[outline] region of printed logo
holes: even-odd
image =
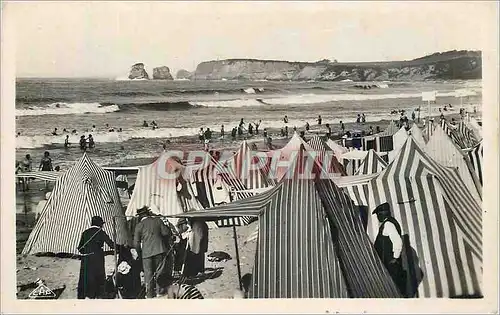
[[[28,297],[31,299],[35,299],[52,298],[56,297],[55,293],[44,284],[41,282],[40,281],[38,287],[31,292]]]

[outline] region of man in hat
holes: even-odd
[[[399,290],[403,295],[405,290],[405,274],[402,267],[402,261],[401,256],[403,244],[401,226],[393,216],[392,218],[390,207],[388,203],[383,203],[376,208],[371,214],[376,214],[380,224],[379,230],[374,245],[375,249]]]
[[[100,216],[94,216],[91,220],[91,227],[85,230],[82,234],[78,247],[78,251],[82,254],[79,281],[77,289],[77,295],[78,299],[83,299],[88,298],[92,299],[101,298],[104,292],[105,278],[105,263],[103,246],[105,242],[109,247],[114,248],[114,244],[107,234],[102,228],[105,222],[103,220]]]
[[[163,277],[166,269],[168,248],[167,244],[170,244],[171,232],[159,216],[153,216],[148,207],[145,206],[137,210],[137,215],[140,222],[136,225],[134,235],[134,246],[138,252],[142,253],[142,258],[146,288],[146,298],[155,298],[160,289],[158,283]]]

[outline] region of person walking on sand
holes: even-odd
[[[320,114],[317,119],[318,125],[321,125],[322,123],[322,118]]]
[[[253,127],[252,123],[249,123],[248,126],[248,133],[249,135],[253,135]]]
[[[340,126],[343,134],[344,132],[345,134],[345,126],[343,122],[344,121],[340,121]]]
[[[288,123],[288,119],[287,115],[285,115],[283,120],[286,125]]]
[[[52,161],[50,157],[50,153],[47,151],[44,152],[44,157],[42,158],[39,166],[39,170],[44,171],[53,171]]]
[[[239,124],[239,127],[243,127],[244,125],[244,120],[242,117]]]
[[[356,123],[360,123],[361,118],[360,114],[357,114],[357,116]]]
[[[137,210],[137,215],[139,222],[135,227],[134,236],[134,247],[138,253],[141,253],[144,272],[144,277],[146,288],[146,298],[154,298],[159,292],[158,280],[163,277],[166,269],[167,255],[169,250],[167,244],[171,243],[172,232],[164,223],[159,216],[153,216],[148,207],[145,206]]]
[[[365,123],[366,122],[366,118],[364,113],[362,113],[361,120],[362,123]]]
[[[25,158],[22,162],[22,171],[25,172],[31,172],[32,170],[32,164],[33,160],[31,158],[30,154],[26,154]]]
[[[105,223],[101,216],[95,216],[91,218],[91,227],[85,230],[82,234],[77,249],[82,254],[81,261],[80,272],[77,290],[77,299],[83,299],[87,298],[94,299],[102,298],[104,293],[105,279],[106,275],[105,270],[105,256],[103,248],[105,242],[112,250],[115,246],[114,243],[102,228]]]
[[[224,139],[224,125],[221,125],[221,132],[220,130],[221,135],[221,139]]]
[[[308,122],[306,122],[305,129],[307,131],[311,130],[310,129],[310,126]]]

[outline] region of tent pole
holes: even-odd
[[[244,290],[243,289],[241,281],[241,274],[240,261],[239,254],[237,237],[236,228],[234,224],[233,225],[232,227],[233,231],[233,235],[235,247],[236,257],[237,262],[238,280],[240,281],[238,281],[240,289],[240,290]]]
[[[113,241],[115,246],[113,247],[115,262],[114,260],[115,266],[115,270],[113,275],[115,287],[117,284],[117,274],[118,260],[116,247],[117,237],[116,222],[116,218],[117,217],[113,216]]]

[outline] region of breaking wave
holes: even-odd
[[[106,113],[115,112],[120,110],[119,106],[115,105],[116,104],[103,105],[99,103],[69,103],[60,102],[56,103],[52,103],[45,107],[33,106],[26,108],[20,109],[16,109],[16,116],[27,116],[50,115],[60,115],[73,114],[96,113]]]

